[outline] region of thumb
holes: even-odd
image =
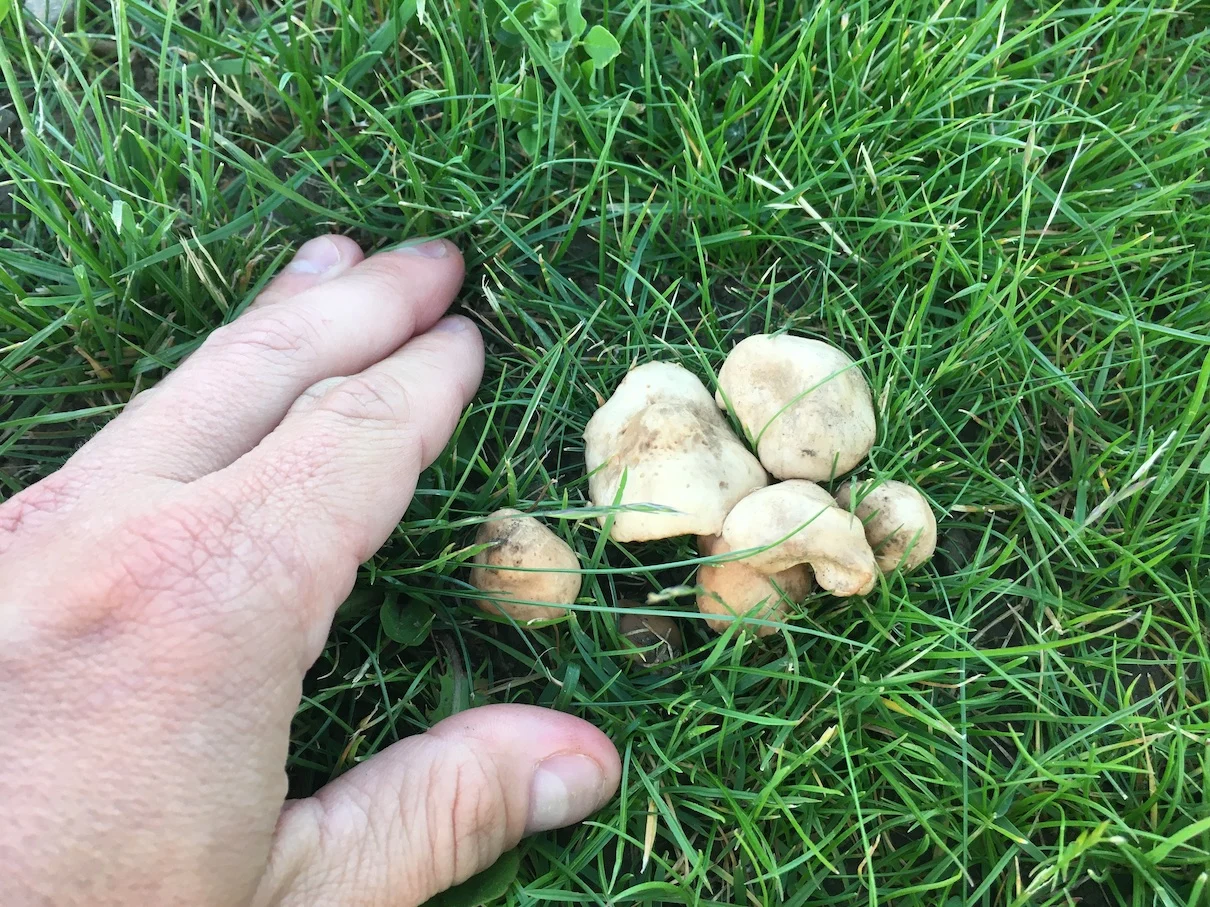
[[[313,797],[287,803],[278,824],[272,855],[256,904],[290,907],[312,904],[411,907],[485,869],[526,834],[560,827],[582,820],[612,797],[620,777],[620,761],[612,741],[590,724],[572,716],[532,706],[496,705],[473,709],[444,720],[425,733],[401,741],[327,785]]]

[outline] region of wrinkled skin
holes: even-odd
[[[579,719],[536,708],[500,705],[463,712],[359,765],[310,798],[284,803],[289,728],[305,671],[321,651],[335,607],[350,591],[357,566],[383,544],[411,499],[418,474],[442,449],[482,376],[483,352],[479,334],[467,319],[442,316],[462,281],[462,259],[444,241],[364,258],[354,242],[323,236],[307,244],[243,316],[216,332],[166,380],[139,397],[57,473],[0,506],[0,901],[16,905],[413,905],[477,872],[526,834],[578,821],[613,795],[619,761],[611,741]]]

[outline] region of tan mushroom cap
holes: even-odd
[[[837,596],[863,595],[873,590],[879,570],[858,517],[838,507],[829,493],[810,481],[790,480],[755,491],[739,502],[725,520],[722,536],[729,550],[762,549],[744,558],[743,563],[764,574],[775,574],[802,563],[810,565],[819,586]]]
[[[822,341],[791,335],[752,335],[733,347],[718,375],[717,406],[730,409],[753,441],[762,464],[777,478],[824,481],[853,469],[864,459],[876,439],[875,413],[870,388],[862,372],[845,352]]]
[[[879,568],[885,573],[898,569],[912,571],[931,558],[936,549],[937,537],[936,519],[928,502],[918,490],[903,482],[889,480],[872,487],[845,483],[836,496],[837,503],[845,510],[850,510],[863,521],[866,539],[874,551]],[[859,499],[855,507],[850,506],[854,497]]]
[[[580,564],[574,551],[551,530],[534,517],[507,508],[493,512],[481,526],[474,541],[478,545],[492,545],[474,556],[469,580],[472,586],[487,594],[478,601],[479,608],[489,612],[507,614],[519,622],[554,619],[563,615],[578,596],[581,585]]]
[[[810,570],[804,565],[796,565],[772,575],[759,573],[741,560],[700,565],[696,584],[702,589],[696,599],[700,613],[725,616],[721,619],[707,619],[708,626],[717,632],[723,632],[738,618],[746,617],[775,621],[781,620],[790,613],[790,602],[801,602],[810,592],[813,586]],[[705,558],[731,553],[725,542],[720,536],[705,536],[698,539],[698,551]],[[774,626],[755,624],[750,628],[760,637],[778,632]]]
[[[614,511],[611,536],[617,542],[641,541],[687,535],[717,535],[728,512],[743,496],[767,483],[768,477],[758,461],[734,434],[699,378],[675,364],[655,362],[634,368],[587,424],[584,437],[590,497],[595,506],[654,504],[677,512]]]

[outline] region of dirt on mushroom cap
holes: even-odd
[[[733,432],[700,381],[686,369],[667,363],[649,363],[632,370],[590,421],[585,431],[585,454],[591,499],[596,506],[653,504],[676,512],[615,511],[610,536],[620,542],[658,539],[690,534],[717,534],[729,509],[748,492],[765,485],[769,479],[760,464]]]
[[[762,464],[778,479],[797,478],[824,481],[855,468],[865,457],[876,439],[876,423],[871,390],[862,372],[846,352],[821,341],[790,335],[753,335],[740,342],[728,355],[718,375],[717,406],[730,409],[755,443]]]
[[[488,595],[478,600],[479,608],[489,612],[507,614],[520,622],[548,620],[562,616],[578,596],[581,585],[580,564],[575,552],[551,530],[534,517],[507,508],[492,513],[478,530],[475,544],[492,546],[474,555],[470,584]]]

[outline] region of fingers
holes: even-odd
[[[327,599],[351,579],[352,571],[384,542],[410,502],[418,475],[444,448],[481,379],[484,353],[480,334],[469,320],[453,315],[372,367],[350,377],[325,381],[303,394],[280,424],[258,447],[226,469],[205,478],[196,485],[201,496],[217,495],[240,502],[244,531],[254,537],[270,537],[287,527],[303,561],[320,566],[319,577],[331,580],[333,587],[308,590],[320,599],[317,610],[303,622],[323,637],[335,603]]]
[[[273,854],[257,903],[291,907],[314,904],[405,907],[417,904],[487,868],[525,834],[561,827],[582,820],[610,800],[621,776],[617,750],[603,733],[580,719],[532,706],[498,705],[470,710],[440,722],[427,733],[402,741],[333,782],[311,798],[287,804],[279,821]]]
[[[301,293],[344,273],[364,259],[362,251],[356,242],[347,237],[336,235],[326,235],[313,238],[302,245],[288,264],[269,282],[249,308],[249,310],[288,300]]]
[[[461,256],[449,242],[434,241],[379,254],[355,264],[347,241],[328,237],[338,255],[336,277],[293,270],[271,286],[267,300],[211,335],[201,348],[155,389],[139,396],[128,409],[76,455],[79,465],[188,482],[224,467],[254,447],[275,427],[299,395],[309,386],[328,377],[359,373],[435,323],[452,301],[464,276]],[[321,243],[315,253],[318,268],[331,261],[331,250]]]

